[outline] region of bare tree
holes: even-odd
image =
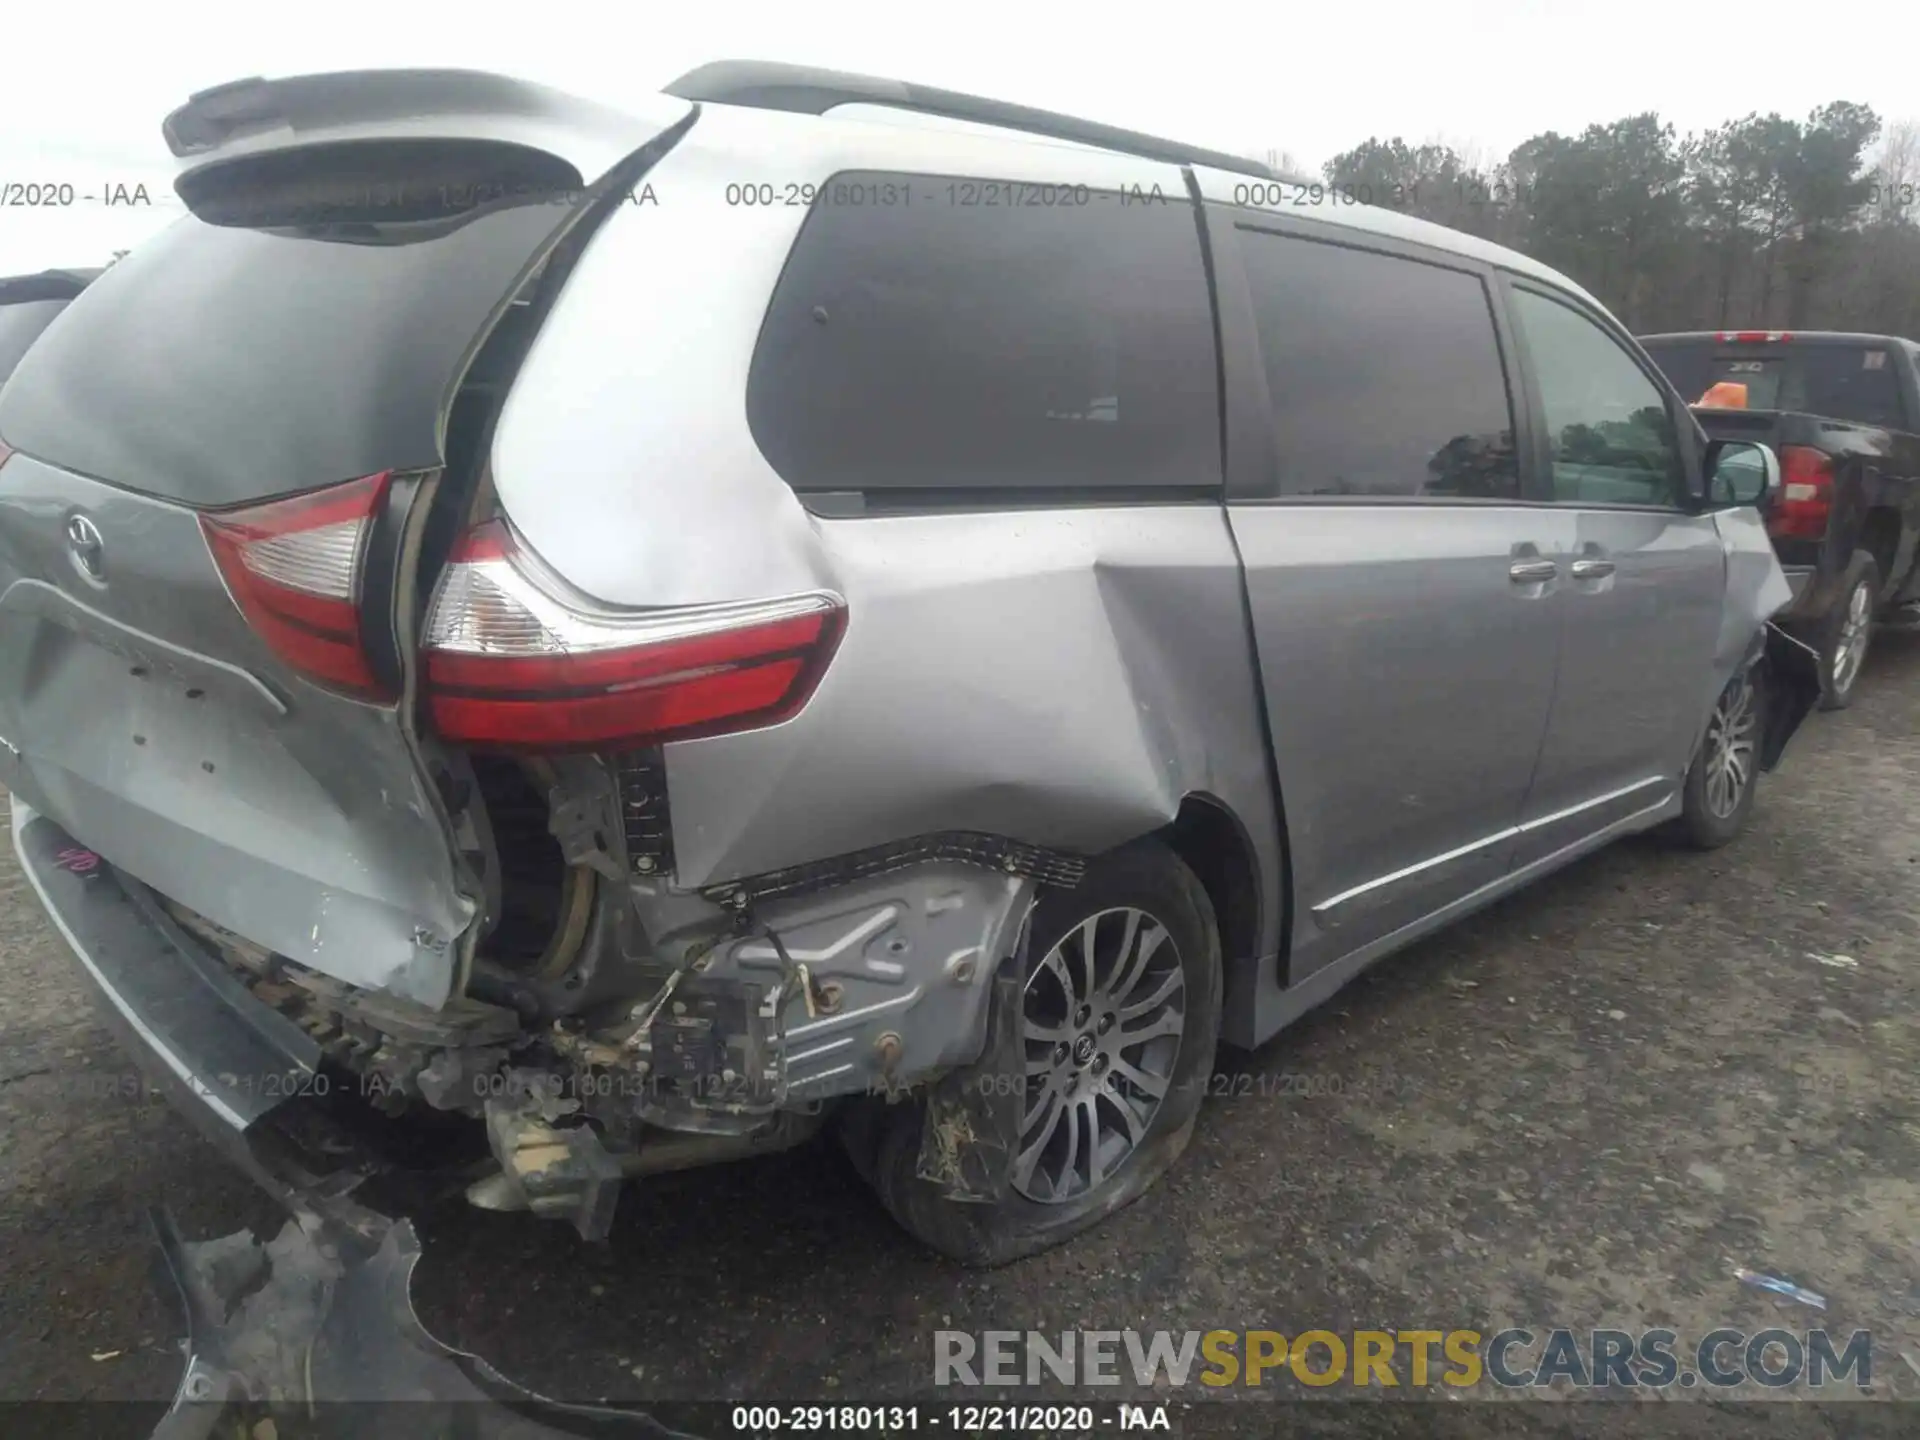
[[[1269,168],[1285,174],[1296,175],[1307,175],[1310,169],[1291,150],[1283,148],[1269,148],[1265,153],[1264,159]]]
[[[1916,190],[1920,190],[1920,122],[1909,119],[1890,123],[1885,129],[1872,165],[1874,193],[1870,201],[1874,221],[1881,223],[1905,223],[1915,215]]]
[[[1489,163],[1480,147],[1374,136],[1335,156],[1322,169],[1328,179],[1448,226],[1481,234],[1532,254],[1566,272],[1642,330],[1788,327],[1862,330],[1920,336],[1920,119],[1885,126],[1868,106],[1842,101],[1815,108],[1804,120],[1752,113],[1701,133],[1680,137],[1656,113],[1630,116],[1571,135],[1543,132]]]

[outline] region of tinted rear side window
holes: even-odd
[[[17,303],[0,306],[0,385],[11,374],[28,348],[69,302],[61,299]]]
[[[1511,408],[1487,292],[1479,276],[1437,265],[1242,227],[1240,237],[1271,398],[1282,495],[1302,496],[1516,498],[1519,490]]]
[[[1696,404],[1715,383],[1734,382],[1747,386],[1747,409],[1801,412],[1883,428],[1906,428],[1894,359],[1886,346],[1822,342],[1732,345],[1703,341],[1657,343],[1645,348],[1687,402]]]
[[[877,491],[897,497],[1025,492],[1029,498],[1090,492],[1218,491],[1221,474],[1215,343],[1195,215],[1182,194],[1158,200],[1064,187],[1010,186],[1022,201],[1030,191],[1049,203],[984,204],[985,186],[944,177],[846,173],[821,188],[824,195],[893,197],[885,204],[822,203],[805,221],[771,301],[751,368],[747,399],[751,431],[770,463],[798,492]]]

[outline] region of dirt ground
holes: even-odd
[[[547,1393],[577,1399],[899,1397],[928,1390],[936,1329],[1476,1328],[1670,1326],[1694,1338],[1716,1327],[1870,1329],[1876,1395],[1919,1399],[1920,1293],[1920,638],[1883,636],[1850,712],[1812,716],[1761,794],[1751,830],[1735,847],[1702,857],[1646,839],[1616,846],[1383,965],[1257,1055],[1232,1055],[1184,1162],[1149,1197],[1068,1248],[993,1273],[964,1273],[926,1256],[896,1231],[837,1154],[823,1145],[773,1159],[659,1179],[625,1196],[612,1242],[592,1249],[555,1224],[461,1210],[429,1217],[415,1297],[431,1329]],[[167,1203],[190,1238],[277,1222],[273,1209],[158,1103],[107,1094],[128,1071],[89,1008],[70,962],[6,849],[0,873],[0,1398],[164,1400],[180,1373],[174,1317],[149,1283],[145,1206]],[[1896,1407],[1849,1405],[1858,1422],[1777,1405],[1726,1423],[1773,1433],[1860,1434]],[[1346,1406],[1317,1433],[1435,1433],[1412,1419],[1458,1406]],[[1829,1297],[1825,1316],[1740,1286],[1729,1272],[1742,1265],[1786,1276]],[[153,1409],[125,1410],[126,1433],[144,1433]]]

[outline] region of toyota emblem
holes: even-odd
[[[96,524],[87,515],[75,514],[66,523],[66,537],[73,562],[84,578],[96,584],[105,583],[104,540]]]

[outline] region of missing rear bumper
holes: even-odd
[[[127,1052],[187,1117],[235,1163],[289,1207],[315,1213],[365,1198],[396,1214],[463,1193],[475,1204],[565,1220],[590,1241],[608,1235],[620,1185],[639,1176],[767,1153],[806,1141],[842,1098],[935,1085],[981,1058],[999,962],[1012,953],[1034,893],[1033,880],[982,865],[980,854],[858,875],[833,888],[767,897],[743,912],[687,895],[633,896],[654,980],[644,996],[543,1025],[504,1007],[459,999],[435,1011],[313,974],[216,930],[122,876],[16,799],[13,830],[23,866],[92,983]],[[957,1194],[979,1191],[973,1156],[995,1120],[946,1085],[955,1143],[945,1184]]]

